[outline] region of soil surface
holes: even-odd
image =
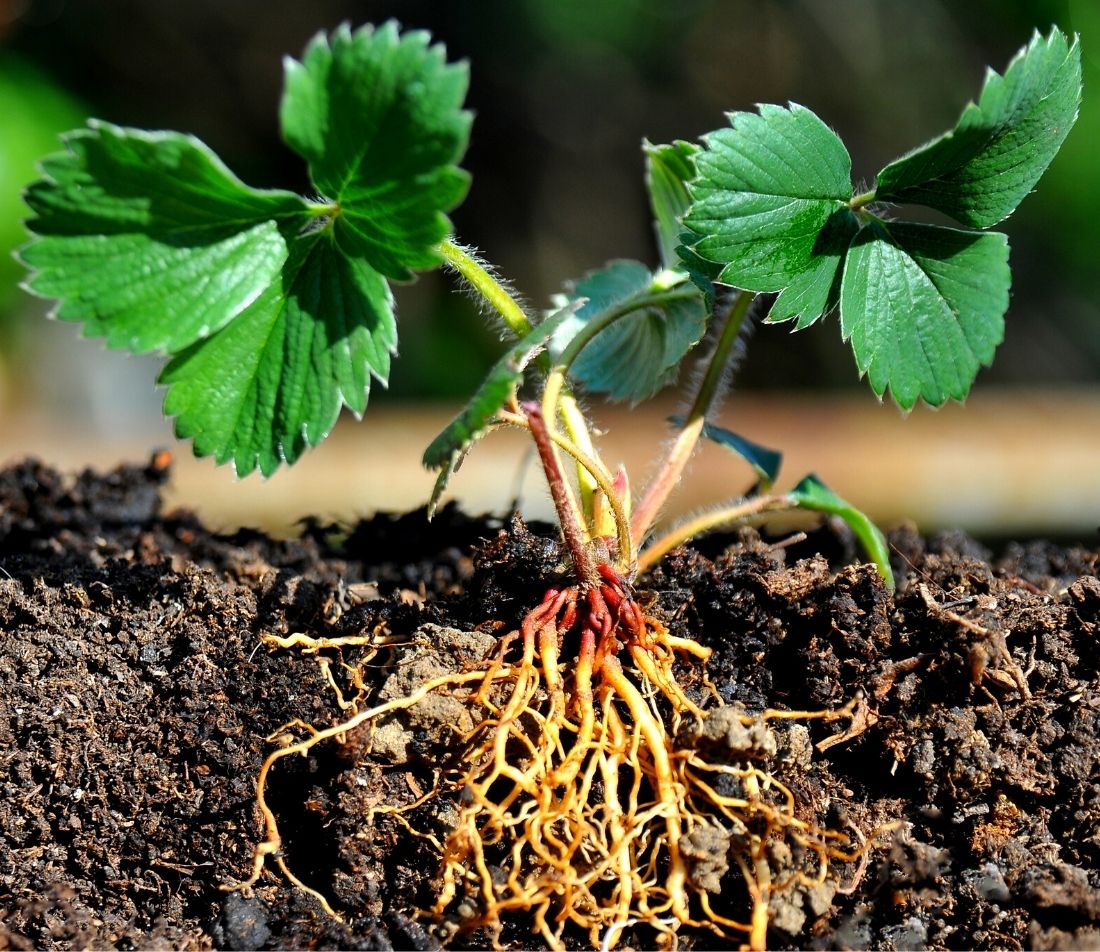
[[[375,699],[408,689],[409,665],[470,664],[538,602],[560,559],[551,529],[470,519],[450,508],[427,524],[422,513],[372,519],[346,531],[308,523],[293,541],[207,532],[192,514],[161,512],[158,490],[167,477],[167,457],[143,465],[69,478],[33,461],[0,472],[0,948],[437,948],[439,931],[416,913],[436,898],[438,863],[429,843],[372,807],[416,801],[448,754],[441,722],[457,723],[465,712],[446,708],[378,727],[370,745],[354,736],[281,761],[272,776],[270,802],[280,820],[289,867],[344,914],[343,924],[324,914],[315,899],[272,872],[251,891],[227,893],[218,887],[247,878],[262,830],[253,792],[269,734],[297,718],[324,727],[340,720],[340,708],[318,657],[261,643],[262,634],[354,635],[384,630],[406,641],[401,658],[379,658],[364,689]],[[961,535],[924,539],[906,528],[891,534],[899,592],[890,594],[839,529],[827,527],[804,540],[763,540],[751,530],[678,551],[635,587],[671,631],[714,648],[708,676],[720,696],[747,709],[829,709],[855,703],[853,721],[792,721],[772,746],[774,769],[814,821],[875,844],[826,891],[793,892],[774,907],[768,944],[778,948],[1098,948],[1100,936],[1100,551],[1011,545],[997,558]],[[419,828],[446,827],[445,797],[408,818]],[[512,947],[536,946],[527,922],[509,922],[501,940]],[[720,863],[707,876],[734,901],[744,892]],[[684,930],[681,947],[722,947],[713,934]],[[453,947],[481,947],[489,938],[476,932],[451,938]],[[644,946],[653,937],[626,931],[619,947]]]

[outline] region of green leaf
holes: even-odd
[[[841,322],[844,339],[850,339],[859,371],[867,374],[873,390],[881,397],[887,387],[900,407],[909,411],[919,398],[934,406],[965,397],[980,367],[990,363],[1003,334],[1010,282],[1007,239],[1003,234],[970,232],[917,224],[874,223],[861,230],[848,253],[841,296]]]
[[[372,376],[385,383],[397,341],[389,280],[401,280],[441,262],[438,246],[451,229],[445,213],[464,196],[469,177],[455,166],[467,144],[471,116],[461,108],[468,80],[465,65],[449,65],[425,33],[400,34],[392,24],[314,38],[301,63],[289,59],[282,115],[285,138],[309,163],[313,185],[328,197],[312,202],[288,192],[255,190],[241,184],[200,141],[174,133],[149,133],[97,123],[67,139],[68,153],[45,162],[45,179],[30,188],[27,199],[35,215],[28,225],[38,237],[23,251],[34,292],[59,298],[58,317],[86,322],[85,333],[104,336],[110,346],[175,354],[161,378],[170,388],[164,405],[182,437],[193,437],[196,453],[233,461],[241,474],[258,467],[266,474],[325,437],[343,405],[363,413]]]
[[[588,391],[606,393],[611,399],[641,402],[675,379],[681,360],[705,333],[707,313],[702,293],[682,279],[670,288],[656,281],[649,269],[636,261],[616,261],[580,280],[572,291],[572,300],[584,303],[555,335],[552,350],[557,359],[575,337],[588,329],[607,324],[583,349],[572,364],[571,373]]]
[[[688,186],[694,202],[684,224],[697,238],[690,247],[702,258],[723,265],[719,281],[756,292],[782,292],[774,310],[777,319],[797,318],[799,328],[814,322],[835,303],[836,285],[846,237],[855,230],[853,214],[848,207],[852,194],[850,158],[841,140],[810,110],[793,103],[788,107],[761,105],[758,113],[734,113],[729,116],[730,127],[705,136],[705,149],[695,157],[697,176]]]
[[[922,204],[944,212],[966,226],[988,228],[1010,215],[1046,170],[1076,120],[1081,100],[1081,45],[1054,27],[1045,39],[1036,33],[1028,46],[1019,52],[1002,75],[988,71],[978,104],[968,104],[954,130],[886,166],[879,175],[875,196],[880,201]]]
[[[465,63],[447,64],[442,46],[430,46],[430,36],[422,30],[400,34],[392,21],[376,29],[368,26],[353,32],[344,24],[329,37],[319,33],[308,47],[301,62],[286,60],[286,84],[281,113],[283,132],[288,144],[308,161],[313,185],[341,208],[336,223],[343,247],[351,254],[365,258],[372,268],[394,280],[410,280],[412,271],[434,268],[442,262],[435,246],[452,231],[445,213],[459,203],[468,189],[469,176],[455,165],[466,149],[472,116],[461,108],[469,80]]]
[[[713,312],[716,298],[716,286],[723,267],[720,263],[708,261],[696,252],[693,246],[701,237],[683,230],[679,237],[679,243],[675,249],[683,268],[693,284],[703,292],[705,305],[708,313]]]
[[[802,508],[839,517],[848,525],[866,554],[876,567],[889,588],[894,589],[894,578],[889,562],[889,548],[883,533],[865,514],[834,493],[814,474],[805,477],[788,495],[788,499]]]
[[[498,359],[477,391],[460,413],[432,442],[424,453],[423,462],[426,467],[441,470],[428,507],[429,517],[433,514],[450,477],[471,445],[483,436],[493,424],[497,414],[515,392],[522,381],[526,368],[563,324],[572,317],[577,307],[577,302],[571,302],[548,317],[512,346]]]
[[[279,281],[272,283],[256,301],[227,327],[179,352],[164,370],[159,382],[168,386],[164,411],[176,417],[176,434],[193,439],[196,456],[213,455],[219,464],[231,460],[241,476],[257,468],[267,476],[283,462],[293,463],[306,448],[322,442],[334,425],[343,404],[359,415],[366,407],[371,372],[385,379],[396,338],[390,291],[385,279],[361,260],[343,253],[330,229],[298,241]]]
[[[677,251],[683,229],[682,220],[692,203],[687,184],[695,175],[693,159],[700,147],[688,142],[678,140],[668,145],[654,145],[647,141],[642,144],[646,159],[646,181],[662,265],[669,270],[683,270],[683,264]]]
[[[769,310],[766,319],[770,324],[795,319],[795,330],[803,329],[836,308],[839,304],[845,258],[852,240],[859,230],[859,224],[855,215],[845,208],[835,211],[825,223],[818,235],[813,252],[802,273],[794,276]]]
[[[702,436],[733,452],[750,464],[759,477],[761,491],[768,491],[777,479],[782,463],[782,453],[753,442],[730,430],[708,423],[704,423]],[[684,426],[685,418],[681,416],[673,416],[668,419],[675,426],[680,427]]]
[[[244,311],[279,274],[288,254],[288,238],[308,220],[304,201],[290,192],[253,190],[239,181],[203,143],[191,137],[169,132],[144,132],[95,121],[64,139],[68,150],[43,162],[44,179],[30,186],[25,199],[34,213],[27,226],[38,237],[20,251],[23,262],[33,270],[26,287],[38,295],[60,299],[54,314],[62,320],[85,322],[84,334],[103,337],[109,347],[136,351],[173,351],[219,329]]]

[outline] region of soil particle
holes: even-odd
[[[219,889],[248,876],[261,828],[254,800],[256,774],[274,733],[296,719],[325,728],[344,717],[317,658],[265,645],[262,634],[340,636],[380,630],[407,647],[363,671],[368,704],[400,696],[434,674],[476,664],[565,575],[560,546],[543,527],[469,519],[450,507],[428,525],[420,514],[372,519],[349,529],[307,523],[297,539],[277,541],[251,531],[218,536],[187,513],[163,513],[158,492],[169,474],[162,455],[146,464],[67,477],[31,460],[0,472],[0,948],[435,948],[434,924],[417,914],[437,898],[438,857],[407,825],[439,837],[455,820],[456,798],[448,795],[398,818],[434,784],[439,756],[469,710],[414,708],[364,737],[279,761],[269,787],[290,869],[340,908],[343,924],[325,915],[313,898],[272,874],[244,894]],[[769,945],[778,948],[1089,948],[1100,942],[1100,553],[1093,547],[1011,546],[999,558],[957,533],[925,539],[908,527],[891,534],[899,590],[889,593],[871,567],[843,563],[851,541],[829,527],[801,542],[777,546],[748,530],[677,551],[635,586],[650,610],[676,633],[713,649],[706,682],[697,667],[683,670],[694,697],[719,711],[679,735],[729,760],[755,758],[792,791],[801,819],[872,845],[857,861],[835,863],[836,881],[776,891]],[[693,877],[742,920],[744,885],[728,851],[735,832],[701,823],[683,839]],[[853,702],[851,720],[741,723],[764,710],[836,710]],[[529,922],[507,921],[504,944],[530,948]],[[725,944],[703,930],[682,940],[700,950]],[[768,859],[777,872],[798,861],[773,843]],[[452,946],[479,947],[492,937],[477,932],[448,940]],[[567,932],[568,943],[583,948],[587,937]],[[627,929],[623,944],[645,944]]]
[[[220,929],[216,936],[220,947],[235,950],[243,950],[263,948],[270,938],[270,931],[267,926],[267,916],[264,904],[255,898],[246,899],[239,893],[229,893],[225,900]]]
[[[748,725],[744,724],[745,712],[738,704],[713,709],[701,720],[688,722],[680,732],[680,738],[685,744],[708,750],[721,756],[723,763],[732,756],[739,757],[766,758],[776,753],[777,745],[775,736],[764,721],[758,718],[751,721]]]
[[[732,838],[730,832],[715,823],[705,822],[699,824],[686,834],[680,842],[680,849],[688,865],[689,878],[700,888],[714,894],[721,894],[723,878],[729,870],[729,855]]]
[[[448,694],[432,692],[416,705],[379,719],[371,735],[371,754],[395,766],[405,764],[413,757],[439,760],[441,751],[454,746],[456,739],[474,728],[473,713],[467,704]],[[428,681],[467,669],[483,659],[492,651],[497,640],[489,633],[478,631],[463,631],[430,624],[421,627],[394,660],[392,670],[376,696],[379,704],[407,697]]]
[[[827,881],[819,884],[795,883],[789,889],[773,892],[769,901],[770,925],[772,929],[793,937],[802,934],[808,920],[816,919],[826,914],[831,908],[837,889],[835,883]],[[772,842],[769,851],[769,858],[772,868],[780,877],[792,867],[793,856],[790,848],[786,843]]]

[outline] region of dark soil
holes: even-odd
[[[353,634],[381,628],[438,649],[448,630],[506,632],[538,601],[558,558],[552,535],[443,512],[429,526],[420,514],[376,518],[342,534],[311,523],[295,541],[209,533],[190,514],[159,511],[166,459],[70,479],[32,461],[0,473],[0,948],[433,948],[433,925],[415,914],[434,899],[436,862],[428,846],[391,818],[366,819],[372,805],[409,802],[431,783],[432,766],[446,756],[427,723],[404,724],[405,754],[364,754],[356,738],[280,762],[271,791],[292,869],[346,914],[346,926],[327,918],[308,895],[270,874],[249,894],[218,889],[247,875],[260,833],[253,786],[271,732],[297,717],[325,726],[340,713],[315,658],[260,644],[261,633]],[[1100,948],[1100,551],[1032,545],[1011,547],[997,559],[961,535],[926,540],[905,529],[892,535],[900,590],[891,596],[870,567],[850,564],[850,540],[828,528],[795,545],[773,546],[749,532],[676,553],[638,587],[670,628],[713,647],[710,677],[722,696],[751,710],[836,708],[861,697],[855,722],[796,724],[782,736],[776,764],[807,815],[857,836],[897,821],[863,862],[849,864],[833,897],[795,896],[774,911],[773,947],[866,948]],[[510,923],[504,939],[520,947],[534,942],[522,921]],[[682,946],[715,947],[714,936],[685,932]],[[418,819],[422,824],[445,823],[443,800]],[[476,948],[488,939],[477,933],[454,940]],[[393,669],[378,666],[378,691]]]

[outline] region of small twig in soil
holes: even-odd
[[[894,687],[899,677],[916,669],[933,657],[928,653],[923,653],[918,655],[890,664],[872,679],[873,693],[877,700],[883,699]]]
[[[1017,690],[1024,700],[1031,700],[1031,695],[1025,675],[1013,658],[1008,648],[1005,633],[998,631],[993,631],[940,605],[931,594],[926,585],[920,584],[919,590],[925,605],[934,616],[949,621],[977,637],[979,641],[986,643],[988,655],[1001,661]],[[986,661],[985,652],[971,652],[972,677],[975,684],[979,683],[985,673]]]

